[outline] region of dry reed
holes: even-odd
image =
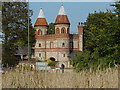
[[[30,72],[22,73],[15,71],[9,71],[2,75],[2,87],[5,88],[118,88],[118,68],[113,68],[115,69],[109,68],[103,71],[98,70],[95,72],[93,71],[92,73],[91,71],[87,73],[84,71],[77,73],[73,71],[65,71],[65,73],[57,72]]]

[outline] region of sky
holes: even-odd
[[[113,9],[113,7],[109,5],[113,3],[114,2],[63,2],[63,5],[66,13],[70,22],[70,33],[72,34],[74,34],[72,33],[77,34],[78,30],[77,28],[78,22],[85,22],[87,19],[89,13],[94,13],[95,11],[97,12],[102,11],[106,12],[106,9]],[[60,2],[30,2],[30,9],[33,10],[33,16],[31,18],[33,27],[35,23],[35,22],[37,19],[40,9],[41,8],[42,8],[46,19],[49,25],[49,23],[54,23],[57,16],[59,12],[60,7],[62,3]]]
[[[113,3],[111,2],[63,2],[63,3],[64,8],[70,22],[70,33],[73,34],[73,33],[76,34],[77,32],[77,28],[78,22],[85,22],[87,19],[89,13],[94,13],[95,11],[97,12],[102,11],[106,12],[106,9],[113,9],[113,7],[109,5]],[[40,9],[41,8],[42,8],[46,19],[48,23],[48,24],[52,22],[53,23],[54,23],[57,16],[59,12],[61,4],[62,4],[61,2],[30,2],[30,9],[33,10],[33,16],[31,18],[33,27],[35,23],[35,22],[37,19]]]

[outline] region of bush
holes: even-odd
[[[55,66],[55,61],[53,61],[49,59],[48,61],[47,59],[48,66]]]

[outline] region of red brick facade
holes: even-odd
[[[47,33],[45,32],[48,32],[47,25],[48,25],[46,20],[45,18],[41,18],[37,19],[36,23],[35,24],[35,37],[36,41],[35,48],[35,57],[41,59],[42,57],[42,60],[52,58],[54,58],[56,63],[56,67],[61,67],[61,64],[64,64],[65,66],[65,68],[70,68],[73,66],[71,65],[70,64],[69,60],[71,53],[71,52],[78,51],[83,51],[83,26],[81,25],[78,26],[78,34],[72,35],[73,34],[69,34],[70,28],[70,23],[67,17],[67,15],[58,15],[55,21],[55,34],[50,35]],[[63,6],[61,6],[63,11],[62,11],[58,13],[63,14],[61,13],[65,14],[64,10],[63,10]],[[40,58],[39,56],[40,54]]]

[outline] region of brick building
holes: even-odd
[[[35,48],[35,58],[39,58],[41,60],[49,59],[50,57],[50,59],[55,61],[56,63],[56,67],[61,67],[61,64],[64,64],[65,66],[65,68],[71,68],[72,66],[71,64],[70,66],[69,58],[73,52],[79,51],[83,51],[83,26],[79,24],[78,27],[78,34],[70,34],[70,23],[68,18],[65,12],[63,5],[61,5],[58,15],[55,21],[55,34],[48,34],[48,24],[45,18],[41,7],[40,12],[34,26],[35,30],[35,37],[36,41]]]

